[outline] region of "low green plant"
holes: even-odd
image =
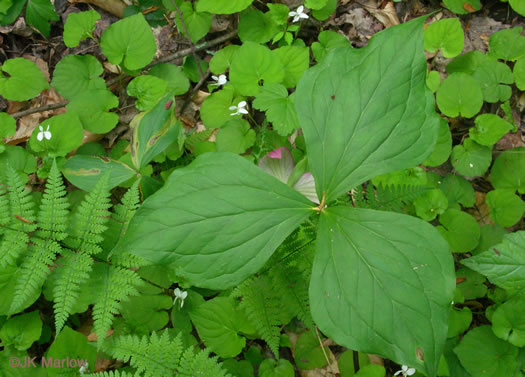
[[[165,186],[145,201],[132,221],[121,248],[155,263],[173,263],[188,284],[214,289],[226,289],[237,285],[260,269],[283,240],[298,226],[312,215],[319,216],[315,256],[310,284],[310,305],[314,321],[320,329],[338,343],[359,351],[379,353],[400,363],[416,366],[431,376],[435,375],[445,341],[449,312],[454,290],[453,264],[446,244],[434,228],[411,217],[386,212],[332,205],[333,201],[349,189],[379,174],[414,165],[426,159],[437,136],[438,119],[433,109],[433,100],[425,85],[425,59],[422,51],[424,18],[379,33],[364,50],[340,49],[330,52],[321,63],[304,74],[297,88],[297,111],[305,137],[309,159],[320,204],[316,205],[286,185],[239,157],[222,153],[201,155],[187,168],[176,170],[169,178]],[[243,74],[246,85],[238,88],[245,95],[256,95],[259,91],[255,78],[252,85]],[[232,64],[231,77],[234,86],[238,80]],[[406,57],[401,61],[395,58],[401,53]],[[367,66],[367,71],[359,71],[359,66]],[[267,76],[275,81],[278,76],[272,74]],[[257,48],[245,43],[242,48]],[[400,53],[395,46],[405,46]]]

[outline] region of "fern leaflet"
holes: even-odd
[[[276,266],[270,270],[269,274],[272,280],[273,291],[278,293],[281,301],[281,308],[285,308],[290,311],[291,315],[295,316],[311,329],[314,328],[313,320],[311,316],[309,302],[309,281],[301,271],[297,267],[284,264]]]
[[[129,362],[132,367],[136,368],[139,374],[143,372],[145,377],[172,377],[177,368],[182,352],[182,343],[180,335],[171,341],[167,329],[159,337],[154,331],[150,338],[143,336],[142,339],[135,335],[120,336],[114,340],[108,350],[111,355],[117,359],[125,362]]]
[[[85,198],[80,205],[75,215],[72,228],[72,236],[66,239],[66,243],[73,249],[86,254],[93,255],[97,254],[103,250],[99,245],[103,240],[103,234],[107,228],[106,224],[110,215],[109,209],[111,205],[109,197],[111,192],[107,189],[108,185],[109,174],[105,174],[97,183],[91,192]]]
[[[94,326],[97,338],[99,349],[105,339],[108,331],[110,328],[113,320],[113,316],[119,314],[120,302],[126,299],[130,296],[138,294],[136,287],[140,285],[142,281],[138,275],[134,271],[109,265],[105,266],[104,286],[100,293],[96,299],[93,311]]]
[[[38,216],[38,223],[39,229],[36,235],[41,238],[50,239],[57,241],[63,241],[67,236],[67,229],[69,222],[69,203],[66,196],[66,191],[59,171],[55,161],[54,161],[47,181],[45,190],[41,200]]]
[[[40,290],[49,272],[49,267],[54,263],[56,256],[61,253],[62,249],[57,241],[61,241],[66,238],[69,212],[69,203],[66,197],[66,191],[59,171],[55,161],[51,168],[50,173],[40,205],[38,216],[38,226],[39,228],[32,239],[32,244],[29,249],[29,253],[24,257],[21,267],[21,272],[16,283],[14,299],[11,305],[10,312],[15,314],[21,306],[31,295]]]
[[[93,374],[84,374],[81,376],[86,377],[140,377],[140,375],[138,374],[133,374],[126,372],[121,372],[117,370],[115,371],[104,372]]]
[[[196,354],[192,348],[188,348],[183,354],[180,365],[177,372],[177,376],[182,377],[231,377],[231,375],[226,373],[219,363],[217,357],[209,358],[209,350],[199,350]]]
[[[89,279],[89,274],[92,269],[93,259],[88,255],[80,252],[76,253],[66,249],[63,252],[64,256],[60,261],[57,271],[57,277],[54,288],[54,299],[55,323],[57,335],[61,331],[66,321],[70,314],[72,309],[78,298],[81,285]]]
[[[280,302],[279,297],[274,294],[270,280],[267,275],[250,278],[232,291],[232,297],[242,297],[242,301],[239,305],[246,313],[249,319],[259,333],[261,337],[268,345],[277,358],[279,354],[278,351],[280,336]]]

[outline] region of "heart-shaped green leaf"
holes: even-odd
[[[248,7],[254,0],[198,0],[196,7],[197,12],[208,12],[214,14],[231,14],[242,11]]]
[[[486,197],[486,204],[488,205],[490,212],[490,217],[495,223],[504,227],[510,227],[516,224],[522,217],[525,211],[525,202],[511,189],[504,190],[500,189],[501,190],[494,190],[489,192]]]
[[[260,269],[281,242],[303,221],[312,213],[313,204],[294,190],[241,157],[232,154],[216,152],[202,155],[186,168],[174,170],[163,188],[148,198],[137,212],[131,223],[122,247],[131,252],[155,263],[166,263],[175,262],[181,275],[194,285],[216,289],[223,289],[232,287]]]
[[[346,191],[376,175],[413,166],[423,161],[433,150],[427,146],[435,144],[439,119],[435,116],[433,96],[425,86],[426,62],[423,47],[423,28],[424,18],[416,20],[391,28],[374,36],[366,48],[358,49],[337,49],[332,51],[316,66],[307,71],[297,86],[296,105],[300,123],[304,132],[309,156],[309,164],[316,181],[318,197],[325,195],[328,201],[333,200]]]
[[[484,101],[491,103],[495,103],[499,101],[503,102],[509,99],[512,93],[510,86],[502,84],[511,84],[515,81],[511,69],[507,65],[500,62],[488,59],[477,68],[472,77],[479,82],[482,90]]]
[[[511,189],[516,190],[521,194],[525,193],[525,147],[519,147],[513,149],[507,150],[497,157],[491,169],[490,178],[492,185],[497,189]]]
[[[426,371],[427,375],[435,376],[446,337],[449,312],[455,289],[455,278],[453,262],[446,243],[434,227],[415,218],[394,213],[344,207],[326,208],[321,214],[318,233],[317,248],[310,286],[311,309],[314,320],[321,330],[339,344],[360,352],[378,353],[399,363],[412,366]]]
[[[118,122],[118,114],[107,111],[119,105],[118,99],[113,93],[106,89],[98,89],[84,92],[74,97],[66,107],[71,112],[77,114],[85,130],[89,131],[93,133],[103,134],[108,132],[114,128]]]
[[[128,95],[137,98],[136,105],[137,109],[141,111],[145,111],[149,110],[158,102],[160,98],[166,94],[167,88],[167,82],[164,80],[154,76],[148,75],[143,75],[135,78],[128,84],[127,91]]]
[[[151,62],[155,55],[156,49],[155,39],[151,29],[141,12],[137,14],[114,23],[106,29],[101,38],[101,49],[104,54],[112,64],[123,64],[126,69],[133,70],[142,68]]]
[[[200,305],[189,314],[194,323],[200,338],[204,341],[207,347],[221,357],[225,358],[237,356],[245,346],[246,339],[238,335],[239,330],[238,325],[240,321],[239,317],[240,313],[234,308],[234,299],[227,297],[217,297]]]
[[[263,86],[261,92],[257,95],[253,105],[258,110],[266,111],[267,120],[272,123],[273,129],[277,131],[279,135],[286,136],[290,135],[295,129],[299,128],[299,122],[295,106],[295,93],[289,96],[288,92],[284,86],[280,84],[269,84]]]
[[[229,152],[238,154],[243,153],[255,143],[256,136],[254,131],[246,120],[240,119],[232,119],[226,123],[224,127],[220,129],[216,136],[216,146],[218,152]]]
[[[81,122],[76,114],[68,112],[67,113],[54,116],[42,122],[33,132],[29,140],[29,145],[34,152],[41,153],[47,153],[51,156],[64,156],[80,146],[83,139],[83,130]]]
[[[60,95],[69,100],[89,90],[98,89],[106,89],[106,85],[104,79],[99,76],[103,73],[103,66],[94,56],[88,55],[81,56],[77,55],[68,55],[59,62],[56,66],[53,75],[52,86],[58,91]]]
[[[42,90],[50,88],[44,76],[36,64],[29,60],[22,58],[8,59],[0,68],[0,94],[8,100],[21,101],[28,100],[39,95]],[[3,72],[8,73],[6,75],[1,72]]]
[[[490,148],[479,144],[469,138],[464,140],[463,145],[457,145],[453,148],[451,156],[451,162],[454,168],[461,174],[467,177],[471,177],[483,175],[487,170],[492,160],[492,154]]]
[[[441,84],[437,92],[436,101],[441,112],[447,116],[452,117],[462,116],[468,118],[472,117],[479,112],[483,103],[483,94],[479,83],[469,75],[464,73],[451,73]]]
[[[96,23],[101,17],[99,13],[93,10],[82,12],[69,14],[65,23],[63,37],[65,45],[70,48],[78,46],[81,41],[90,37],[94,29]]]
[[[180,9],[185,26],[189,34],[189,38],[195,43],[205,36],[209,32],[212,22],[212,14],[205,12],[199,12],[194,10],[192,3],[188,1],[184,1],[180,6]],[[175,20],[178,30],[183,34],[185,34],[185,30],[180,19],[178,13]]]
[[[49,21],[57,21],[60,19],[56,13],[54,4],[51,3],[50,0],[28,0],[26,10],[26,21],[40,31],[45,37],[49,37],[51,26],[49,25]]]
[[[490,146],[497,143],[500,138],[502,137],[512,129],[512,125],[495,114],[483,114],[476,117],[475,122],[475,128],[471,128],[469,131],[470,138],[481,145]]]
[[[284,76],[283,66],[267,47],[251,42],[245,42],[235,53],[232,59],[230,70],[230,81],[240,94],[252,96],[258,94],[260,85],[264,80],[264,83],[279,83],[283,80]]]
[[[517,364],[518,352],[518,348],[496,337],[489,326],[480,326],[468,332],[454,351],[465,368],[472,376],[481,377],[504,377],[514,375]]]
[[[444,0],[445,6],[453,12],[457,14],[467,14],[472,11],[477,11],[481,9],[481,5],[480,0]]]
[[[523,28],[521,27],[515,27],[513,28],[501,30],[491,35],[489,41],[489,56],[499,59],[510,61],[514,61],[525,55],[525,37],[521,35]]]
[[[1,113],[0,114],[0,139],[12,136],[16,131],[16,121],[13,117],[8,114],[4,112],[3,112]]]
[[[239,36],[242,42],[249,41],[260,43],[265,43],[271,40],[279,31],[278,26],[273,19],[270,13],[264,13],[256,9],[251,9],[241,13],[238,29]]]
[[[424,41],[425,49],[430,52],[434,52],[438,49],[440,49],[444,57],[449,58],[457,56],[463,50],[464,44],[464,33],[458,18],[447,18],[435,22],[428,26],[424,35]]]
[[[439,220],[441,224],[438,229],[449,244],[452,252],[466,252],[473,249],[478,245],[480,237],[480,227],[474,218],[469,214],[458,209],[449,209],[440,216]]]
[[[19,350],[26,350],[36,341],[40,338],[42,330],[42,321],[40,317],[40,312],[37,310],[32,312],[19,315],[8,320],[0,329],[0,337],[4,346],[8,346],[12,345]]]

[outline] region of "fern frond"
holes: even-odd
[[[57,241],[61,241],[65,239],[67,235],[69,209],[69,203],[66,197],[66,191],[59,171],[55,161],[51,168],[44,193],[41,200],[38,216],[38,229],[35,233],[28,253],[23,260],[18,278],[15,287],[15,295],[10,310],[11,313],[16,313],[27,299],[41,289],[43,283],[48,275],[50,266],[54,263],[56,256],[61,253],[62,249]]]
[[[84,374],[81,376],[86,377],[140,377],[140,375],[138,374],[132,374],[128,372],[122,372],[117,370],[115,371],[103,372],[92,374]]]
[[[105,174],[97,183],[91,192],[87,194],[75,213],[71,237],[67,238],[66,243],[73,249],[89,255],[93,255],[103,251],[99,245],[103,240],[103,234],[107,228],[106,224],[110,215],[109,209],[111,205],[109,197],[108,183],[109,175]]]
[[[9,201],[7,193],[7,186],[0,180],[0,237],[4,232],[6,227],[11,221],[11,217]],[[0,178],[2,177],[0,174]]]
[[[59,262],[57,269],[57,276],[54,288],[54,305],[56,330],[57,334],[61,331],[66,321],[70,314],[72,309],[78,298],[81,285],[89,279],[89,274],[92,269],[93,259],[88,255],[81,252],[76,253],[64,248],[63,257]]]
[[[201,132],[195,132],[190,135],[187,136],[184,142],[186,148],[192,151],[195,147],[196,143],[208,140],[211,136],[215,130],[210,128],[205,130]]]
[[[394,185],[386,186],[380,185],[375,188],[370,182],[365,189],[364,185],[352,191],[353,200],[356,207],[387,211],[393,212],[404,213],[404,209],[408,204],[433,188],[428,186],[418,185]]]
[[[25,185],[27,178],[23,178],[23,175],[12,168],[9,165],[6,172],[8,194],[10,205],[10,213],[16,219],[9,224],[11,228],[28,233],[34,231],[36,227],[35,222],[34,203],[31,196],[30,190],[25,187]]]
[[[44,240],[37,238],[33,238],[32,244],[29,248],[29,252],[24,258],[20,268],[20,272],[15,287],[15,293],[9,312],[13,314],[18,312],[29,297],[40,291],[42,286],[50,271],[50,266],[54,263],[56,256],[61,253],[62,249],[60,245],[55,240]]]
[[[146,266],[152,263],[143,258],[124,251],[120,251],[110,256],[112,264],[123,267],[128,268],[138,268]]]
[[[240,302],[239,307],[244,310],[250,321],[254,326],[262,338],[268,345],[277,358],[279,354],[278,351],[280,336],[280,306],[280,302],[279,298],[273,291],[270,279],[265,275],[250,278],[233,290],[232,296],[237,298],[241,297],[242,301]]]
[[[7,265],[14,264],[20,255],[24,253],[27,249],[29,240],[29,236],[22,231],[15,231],[9,229],[5,231],[4,236],[0,244],[0,267],[4,268]]]
[[[143,336],[142,339],[135,335],[120,336],[114,340],[108,350],[111,355],[117,359],[125,362],[129,362],[132,367],[136,368],[139,374],[143,372],[145,377],[172,377],[177,368],[182,352],[182,343],[180,335],[171,341],[167,330],[165,330],[160,337],[154,331],[150,337]]]
[[[291,314],[299,319],[309,328],[314,329],[313,320],[311,316],[309,301],[309,281],[297,267],[284,264],[276,266],[270,270],[269,274],[272,281],[272,290],[277,293],[281,300],[281,308],[286,308]]]
[[[189,347],[182,356],[180,366],[177,372],[177,377],[231,377],[231,375],[226,372],[218,361],[218,357],[209,357],[210,352],[205,349],[195,353],[193,349]]]
[[[66,196],[66,192],[60,172],[54,160],[47,182],[44,193],[41,200],[38,216],[38,223],[39,229],[36,235],[41,238],[50,239],[57,241],[63,241],[67,236],[67,230],[69,223],[69,202]]]
[[[119,314],[120,302],[133,295],[138,294],[136,287],[143,283],[139,276],[133,271],[109,265],[105,265],[104,280],[103,287],[95,301],[93,312],[94,326],[99,350],[106,337],[108,331],[111,327],[114,315]]]
[[[120,240],[126,233],[129,223],[134,215],[139,206],[140,198],[140,194],[138,186],[139,182],[138,180],[125,194],[122,199],[121,204],[115,206],[113,214],[110,221],[109,231],[110,231],[117,236],[113,235],[114,241],[114,245],[117,245]],[[113,257],[115,249],[110,252],[109,257]]]

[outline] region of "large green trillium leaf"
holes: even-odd
[[[305,137],[309,156],[309,164],[316,181],[319,198],[325,193],[328,201],[336,198],[344,192],[374,176],[392,171],[414,166],[428,157],[437,138],[439,120],[435,114],[433,97],[425,85],[426,65],[423,43],[423,18],[421,18],[399,26],[395,26],[375,35],[366,48],[358,49],[344,48],[332,50],[319,64],[306,72],[297,87],[296,106]]]
[[[351,349],[369,353],[378,353],[399,363],[424,370],[428,376],[435,376],[447,334],[448,317],[455,287],[454,265],[446,242],[432,226],[413,217],[393,213],[343,207],[332,207],[322,211],[319,226],[316,252],[310,286],[311,309],[314,320],[323,332],[338,343]]]
[[[152,262],[160,264],[175,262],[180,274],[196,286],[217,289],[225,289],[234,286],[261,268],[275,250],[290,233],[311,214],[314,204],[294,190],[243,158],[234,154],[220,152],[203,154],[187,167],[175,170],[170,176],[163,188],[148,198],[137,212],[131,222],[125,239],[121,247]]]

